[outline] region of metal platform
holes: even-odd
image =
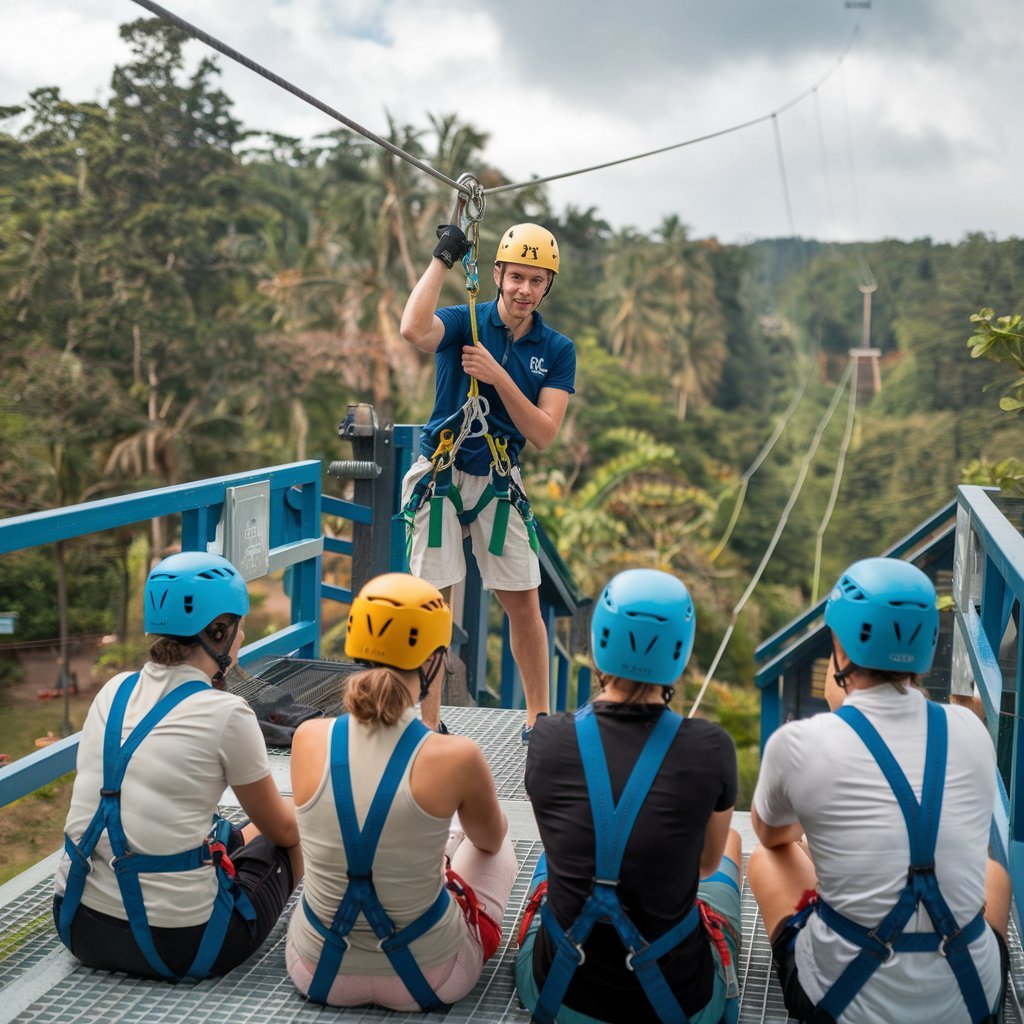
[[[295,896],[260,951],[224,978],[176,985],[93,971],[80,966],[61,945],[54,930],[50,909],[55,855],[0,887],[0,1023],[79,1024],[250,1024],[324,1021],[463,1022],[528,1024],[530,1016],[519,1007],[513,981],[516,925],[525,905],[528,886],[540,849],[535,824],[522,786],[525,752],[519,738],[523,713],[491,709],[445,708],[442,714],[451,731],[474,737],[494,770],[502,805],[508,815],[520,867],[503,922],[503,944],[470,994],[444,1014],[397,1013],[369,1007],[339,1010],[311,1004],[298,995],[286,973],[284,951],[287,922],[295,904]],[[743,944],[738,966],[742,989],[740,1024],[786,1024],[788,1019],[771,968],[770,949],[749,888],[744,884],[742,895]],[[287,752],[271,755],[275,776],[282,791],[290,791]],[[1014,932],[1011,950],[1015,980],[1024,978],[1024,958]],[[736,823],[748,850],[752,841],[748,814],[737,814]],[[224,811],[230,816],[240,814],[229,790],[224,797]],[[1011,995],[1006,1021],[1022,1020]]]

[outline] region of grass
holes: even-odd
[[[4,851],[3,863],[0,867],[0,883],[4,882],[61,847],[64,822],[70,802],[73,777],[71,773],[0,809],[0,846]],[[0,705],[0,750],[15,759],[35,751],[35,739],[52,731],[59,736],[63,712],[62,703],[58,701],[43,703],[17,696],[11,697],[9,692]],[[70,717],[73,731],[80,729],[92,697],[91,693],[71,698]]]

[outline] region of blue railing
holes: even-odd
[[[760,742],[762,750],[772,732],[780,726],[787,716],[805,717],[807,713],[826,709],[823,702],[805,701],[810,708],[802,708],[792,693],[786,695],[787,683],[792,689],[805,688],[811,663],[827,654],[829,649],[823,619],[826,597],[761,643],[755,650],[755,658],[759,667],[754,679],[761,692]],[[951,564],[957,501],[953,500],[881,554],[886,557],[905,557],[926,569],[928,564],[938,561]]]
[[[239,660],[243,666],[268,655],[316,659],[320,653],[321,599],[350,603],[352,590],[322,581],[322,555],[325,550],[352,558],[352,578],[406,568],[404,525],[391,518],[400,506],[400,481],[416,456],[419,426],[401,425],[369,437],[383,461],[389,462],[384,487],[372,491],[372,500],[346,500],[321,494],[322,464],[318,461],[301,462],[168,487],[0,520],[0,554],[76,538],[179,513],[182,550],[207,550],[211,543],[238,564],[248,580],[286,567],[291,606],[290,625],[241,649]],[[468,573],[462,599],[463,613],[458,639],[467,668],[468,690],[475,699],[511,708],[522,706],[522,691],[517,669],[511,655],[506,620],[496,697],[491,697],[487,684],[488,593],[484,590],[472,558],[467,558]],[[569,702],[572,654],[557,636],[556,622],[586,604],[541,528],[541,609],[547,629],[553,683],[552,706],[563,711]],[[74,769],[79,737],[75,734],[0,769],[0,807]],[[353,539],[323,537],[322,515],[337,516],[352,523]],[[589,698],[590,671],[582,667],[577,674],[577,705]]]
[[[961,486],[958,493],[953,589],[955,622],[951,685],[953,695],[980,696],[999,762],[999,791],[993,830],[997,856],[1008,864],[1015,894],[1024,893],[1024,732],[1019,728],[1024,691],[1024,624],[1021,613],[1024,603],[1024,537],[996,505],[992,494],[979,486]],[[1001,648],[1009,648],[1006,658],[1000,656]]]
[[[307,461],[173,486],[0,520],[0,554],[76,538],[179,513],[183,550],[206,550],[211,541],[234,546],[236,565],[252,558],[259,563],[247,578],[286,567],[290,574],[291,618],[289,626],[242,648],[238,660],[244,665],[269,654],[314,658],[319,655],[322,539],[320,525],[321,463]],[[76,733],[0,770],[0,807],[73,770],[80,736]]]

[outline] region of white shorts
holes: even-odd
[[[510,510],[503,552],[498,557],[488,551],[498,502],[492,499],[468,527],[461,525],[454,503],[446,499],[443,504],[441,546],[432,548],[428,546],[430,503],[425,503],[416,514],[408,570],[441,589],[459,583],[467,575],[463,546],[464,531],[468,530],[474,555],[485,590],[524,591],[537,589],[540,584],[539,559],[530,546],[528,529],[514,507]],[[464,509],[468,510],[474,507],[490,482],[490,476],[477,476],[452,468],[452,483],[459,489]],[[402,488],[402,506],[410,500],[414,487],[432,468],[428,458],[421,456],[404,477]],[[512,474],[518,486],[522,486],[519,468],[514,468]]]

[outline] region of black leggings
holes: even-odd
[[[294,887],[287,851],[276,847],[265,836],[259,836],[230,855],[236,869],[236,882],[247,894],[256,913],[255,922],[246,921],[236,910],[232,915],[222,948],[210,972],[212,976],[223,975],[244,961],[262,944],[280,916]],[[83,903],[76,912],[71,931],[71,951],[88,968],[121,972],[158,980],[161,976],[150,965],[136,943],[127,921],[92,910]],[[154,943],[160,956],[173,973],[182,977],[194,961],[206,924],[179,928],[151,927]],[[60,897],[54,897],[54,920],[59,921]]]

